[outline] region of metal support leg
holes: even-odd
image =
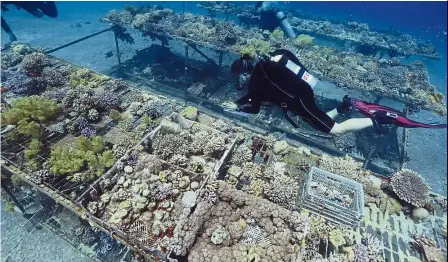
[[[185,101],[185,105],[187,105],[187,95],[188,97],[187,88],[187,76],[188,64],[188,60],[189,46],[188,43],[185,47],[185,60],[184,77],[184,83]]]
[[[121,69],[121,56],[119,48],[118,39],[117,35],[114,30],[114,36],[115,40],[116,50],[117,54],[116,54],[118,61],[118,65]]]
[[[89,35],[78,39],[69,43],[63,45],[49,50],[45,50],[45,53],[48,54],[52,53],[59,50],[72,45],[80,42],[93,37],[95,36],[106,32],[112,30],[112,28],[110,27],[105,29],[104,29],[100,31]],[[117,42],[117,37],[116,40]]]
[[[189,46],[203,57],[207,60],[207,62],[213,65],[216,65],[216,62],[212,59],[210,58],[204,53],[200,50],[199,50],[195,44],[189,44]]]
[[[224,52],[223,51],[219,51],[219,67],[222,67],[223,58]]]
[[[5,32],[8,36],[11,42],[16,41],[17,41],[17,38],[14,33],[13,33],[11,29],[4,18],[2,16],[1,19],[1,27]]]
[[[403,128],[402,141],[401,146],[402,150],[400,158],[400,164],[399,169],[402,170],[407,157],[407,142],[408,132],[407,128]],[[409,109],[409,108],[410,107],[406,106],[403,111],[404,117],[408,118]]]

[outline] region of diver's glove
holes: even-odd
[[[233,102],[225,102],[220,105],[225,109],[223,110],[230,111],[238,111],[239,106],[237,106],[239,105]]]
[[[224,111],[237,115],[245,117],[247,117],[251,115],[250,113],[245,113],[247,112],[242,111],[243,107],[233,102],[225,102],[220,105],[224,108]]]
[[[341,114],[346,113],[350,111],[352,106],[351,98],[346,95],[345,95],[342,102],[337,108],[337,112]]]

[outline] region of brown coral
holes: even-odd
[[[417,173],[408,169],[404,169],[398,172],[393,175],[390,181],[390,184],[394,193],[402,200],[414,206],[419,207],[423,207],[428,202],[429,196],[429,188],[425,183],[422,177]]]

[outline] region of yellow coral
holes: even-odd
[[[70,83],[71,86],[75,88],[80,87],[95,88],[99,87],[107,81],[110,80],[110,77],[103,75],[97,74],[87,69],[83,68],[75,71],[69,75]]]
[[[386,194],[382,193],[379,208],[384,215],[386,212],[390,215],[396,214],[398,215],[402,209],[403,208],[399,201],[395,199],[390,197]]]
[[[236,49],[238,51],[243,55],[247,55],[251,57],[255,57],[257,50],[260,54],[264,55],[268,54],[273,51],[273,49],[270,44],[269,42],[262,40],[256,39],[254,39],[250,41],[244,46],[237,46]]]
[[[277,40],[281,40],[284,39],[284,35],[283,31],[279,28],[276,28],[271,34],[272,37]]]
[[[338,247],[345,245],[346,243],[345,239],[341,230],[340,229],[336,229],[329,232],[329,239],[330,243],[334,246],[336,250],[340,248]]]
[[[232,176],[228,179],[227,183],[229,183],[231,185],[236,185],[238,183],[238,179]]]
[[[257,197],[261,195],[263,192],[264,184],[263,180],[260,179],[256,179],[251,182],[251,187],[249,191],[251,194]]]
[[[443,103],[444,97],[442,93],[437,92],[435,93],[430,95],[431,99],[433,99],[435,102],[439,103]]]
[[[294,41],[295,46],[299,48],[304,48],[308,46],[312,45],[314,37],[309,36],[309,35],[302,34],[298,36],[297,36],[295,40]]]

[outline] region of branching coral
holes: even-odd
[[[428,202],[429,196],[429,187],[425,183],[423,179],[419,174],[415,172],[410,170],[405,169],[398,172],[393,175],[390,181],[390,184],[394,193],[402,200],[417,207],[423,207]]]
[[[243,46],[238,46],[237,49],[241,54],[242,55],[247,55],[254,58],[257,52],[262,55],[266,55],[272,52],[274,50],[273,49],[269,42],[263,40],[255,39],[250,39],[247,44]]]
[[[314,37],[312,37],[308,35],[301,34],[295,38],[293,42],[296,47],[300,48],[304,48],[308,46],[312,45]]]
[[[21,65],[24,71],[28,74],[35,76],[39,76],[42,72],[44,68],[51,65],[50,59],[48,58],[46,54],[42,53],[34,52],[36,53],[29,54],[24,57],[21,63]]]
[[[188,145],[191,138],[187,132],[182,134],[168,134],[160,136],[155,138],[153,142],[153,149],[156,155],[157,155],[163,159],[166,160],[170,159],[175,153],[177,154],[188,155]]]
[[[427,235],[423,234],[414,234],[413,237],[413,242],[414,248],[424,255],[424,256],[426,260],[424,261],[442,261],[444,260],[444,256],[441,249],[438,247],[436,242]]]
[[[111,109],[116,109],[120,106],[121,101],[120,97],[115,93],[107,91],[103,91],[105,92],[101,92],[95,93],[95,98],[98,104],[99,108],[103,109],[107,111]]]
[[[247,146],[243,145],[233,151],[230,162],[238,166],[242,166],[241,167],[245,164],[243,163],[249,162],[252,158],[252,151]]]
[[[77,172],[81,170],[84,165],[84,152],[70,148],[69,146],[60,146],[53,149],[50,154],[50,161],[49,159],[51,173],[60,174],[67,174]]]
[[[247,177],[251,180],[253,180],[261,178],[262,174],[261,167],[259,164],[256,164],[251,162],[247,162],[243,165],[243,169],[242,174]]]
[[[56,89],[58,90],[47,91],[42,94],[43,97],[53,100],[56,102],[62,102],[66,96],[68,91],[66,90],[68,89]]]
[[[46,86],[53,87],[59,87],[64,86],[67,81],[63,74],[56,69],[55,68],[45,67],[43,70],[40,78],[42,79]]]
[[[57,147],[51,151],[49,160],[50,170],[54,173],[63,175],[77,172],[84,168],[86,163],[89,168],[90,178],[101,175],[105,170],[113,165],[116,159],[111,150],[104,151],[105,144],[101,137],[95,136],[91,138],[79,137],[75,146],[65,145]]]
[[[366,246],[363,244],[358,244],[353,247],[353,249],[355,258],[354,261],[359,262],[369,262],[369,258],[367,246]]]
[[[81,68],[70,72],[69,76],[69,81],[70,85],[74,88],[91,88],[93,89],[104,85],[112,81],[108,76],[103,75],[99,75],[85,68]]]
[[[87,127],[81,130],[81,136],[88,137],[90,137],[96,135],[96,129],[92,128],[94,127],[88,126]]]
[[[275,178],[267,184],[265,186],[264,190],[264,194],[267,198],[273,202],[278,204],[283,207],[290,209],[294,209],[295,205],[295,201],[298,193],[297,190],[298,188],[296,183],[291,179],[283,175],[284,176],[279,176]]]
[[[10,124],[17,125],[17,129],[19,133],[31,135],[35,138],[39,136],[41,131],[40,128],[41,123],[47,122],[57,116],[60,111],[59,106],[55,102],[48,99],[36,96],[29,97],[19,98],[13,101],[11,105],[12,107],[1,115],[2,123],[6,124]]]
[[[368,233],[366,238],[367,240],[367,249],[369,260],[369,261],[376,262],[383,262],[385,261],[382,254],[383,248],[384,248],[380,240],[378,239],[374,236]]]
[[[30,173],[30,180],[35,183],[38,184],[40,184],[44,182],[49,179],[52,175],[48,170],[44,169],[40,170]]]
[[[152,100],[148,101],[144,104],[143,105],[142,110],[143,114],[146,114],[152,119],[158,118],[162,116],[164,111],[167,109],[168,109],[169,105],[165,102],[160,99],[150,99]]]
[[[354,180],[359,181],[366,175],[366,171],[362,167],[362,162],[355,161],[354,159],[348,156],[344,157],[331,157],[327,155],[323,155],[319,161],[318,167],[329,172],[349,178]]]
[[[25,154],[25,158],[27,161],[27,166],[32,170],[37,170],[38,168],[38,163],[36,159],[41,149],[41,147],[40,143],[38,139],[32,139],[28,147],[24,152]]]

